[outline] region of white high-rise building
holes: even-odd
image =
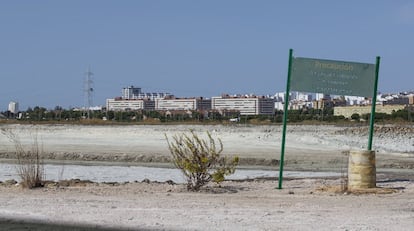
[[[291,99],[292,99],[300,101],[312,101],[312,95],[307,93],[299,92],[293,92],[291,93],[292,97]]]
[[[145,93],[141,91],[141,88],[132,86],[128,87],[126,87],[122,89],[122,98],[125,99],[129,100],[134,99],[148,99],[152,100],[161,99],[163,98],[172,95],[169,93]]]
[[[316,93],[315,96],[315,100],[318,100],[316,101],[324,99],[324,94],[322,93]]]
[[[141,93],[141,88],[133,87],[135,86],[131,86],[122,89],[122,98],[125,99],[137,99]]]
[[[14,114],[18,113],[19,111],[19,106],[18,102],[11,101],[8,106],[8,111],[9,111]]]

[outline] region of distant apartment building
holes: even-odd
[[[181,98],[177,98],[173,96],[168,96],[162,99],[156,99],[155,102],[155,110],[171,110],[175,111],[184,110],[190,110],[195,111],[193,110],[202,111],[207,111],[211,110],[211,99],[206,99],[202,97]]]
[[[241,115],[255,115],[266,114],[270,115],[274,114],[275,109],[274,100],[275,99],[263,97],[249,96],[234,96],[225,95],[218,97],[212,97],[211,101],[213,110],[224,111],[226,110],[239,111]]]
[[[282,101],[276,101],[274,104],[275,110],[280,111],[284,111],[284,102]]]
[[[211,99],[200,97],[199,99],[198,97],[197,103],[197,107],[196,107],[198,111],[208,111],[212,109],[212,103]]]
[[[273,98],[264,97],[262,98],[258,98],[259,108],[259,113],[257,114],[272,115],[275,113],[275,103]]]
[[[279,92],[272,96],[236,95],[231,96],[226,94],[209,99],[201,97],[181,98],[177,98],[168,93],[145,93],[138,87],[130,86],[122,89],[122,97],[107,100],[107,110],[148,110],[171,111],[195,111],[208,112],[212,110],[222,113],[234,112],[243,115],[271,115],[275,113],[275,110],[284,110],[285,96],[285,92]],[[372,101],[370,98],[350,96],[339,96],[315,93],[290,92],[288,110],[297,110],[311,108],[317,109],[330,108],[334,108],[352,105],[370,105]],[[406,93],[377,95],[377,105],[414,105],[414,92],[404,92]],[[357,107],[356,111],[360,111],[361,107]],[[341,112],[341,109],[336,110]]]
[[[155,110],[155,101],[153,100],[145,99],[143,100],[144,104],[144,110],[152,111]]]
[[[125,99],[148,99],[150,100],[161,99],[165,97],[171,96],[171,94],[169,93],[145,93],[141,91],[141,88],[132,86],[130,86],[122,89],[122,98]]]
[[[308,102],[312,101],[313,97],[312,98],[312,94],[297,92],[292,92],[291,95],[291,99],[293,99],[299,101],[304,101]]]
[[[146,93],[142,92],[141,88],[132,86],[122,88],[122,97],[117,97],[113,99],[107,99],[106,103],[106,107],[108,111],[116,111],[137,110],[156,110],[156,100],[160,99],[164,99],[166,97],[172,97],[171,93]]]
[[[414,105],[414,95],[411,94],[407,95],[398,95],[378,95],[377,98],[376,113],[382,113],[391,114],[396,111],[410,108],[410,105]],[[369,101],[369,104],[363,105],[352,106],[342,107],[334,107],[334,115],[342,115],[346,117],[346,118],[350,118],[352,114],[367,114],[371,112],[371,106]]]
[[[11,101],[8,106],[8,110],[10,113],[17,114],[19,111],[19,106],[18,102]]]
[[[402,96],[404,97],[394,97],[387,99],[389,100],[384,100],[383,103],[385,105],[404,105],[413,104],[412,101],[412,97],[406,96]]]
[[[120,97],[113,99],[107,99],[106,103],[106,107],[108,111],[119,111],[136,110],[140,110],[144,109],[144,100],[142,99],[124,99]]]
[[[122,98],[125,99],[135,99],[139,98],[139,97],[142,93],[140,88],[132,86],[130,86],[122,89]]]
[[[370,105],[361,105],[357,106],[344,106],[334,107],[334,115],[337,116],[343,116],[346,118],[352,118],[350,117],[354,114],[364,115],[362,114],[369,114],[371,111],[372,106]],[[403,105],[376,105],[376,113],[381,113],[392,114],[393,111],[403,110],[406,107]]]
[[[185,98],[165,97],[167,98],[160,99],[156,99],[155,102],[155,109],[158,110],[197,110],[197,98]]]

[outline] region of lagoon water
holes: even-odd
[[[168,180],[171,180],[177,183],[184,183],[185,181],[183,175],[178,169],[153,167],[133,166],[113,166],[79,165],[69,164],[65,165],[45,164],[44,168],[46,179],[55,181],[62,180],[75,179],[88,180],[96,182],[126,182],[141,181],[145,179],[148,179],[152,181],[164,182]],[[227,177],[227,179],[236,180],[251,179],[267,177],[278,177],[278,170],[257,170],[237,169],[235,174]],[[341,173],[327,172],[306,172],[284,171],[284,177],[296,178],[311,177],[328,177],[332,176],[339,177]],[[3,181],[11,179],[19,180],[16,164],[0,163],[0,181]]]

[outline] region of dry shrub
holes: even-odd
[[[42,155],[43,151],[39,144],[37,135],[37,131],[31,132],[32,142],[29,148],[27,150],[20,140],[19,136],[12,130],[3,128],[2,127],[1,132],[15,145],[15,153],[17,161],[17,172],[21,179],[21,185],[25,188],[29,188],[42,187],[44,179],[44,165]]]
[[[219,145],[219,149],[216,148],[216,142],[208,131],[207,133],[208,139],[201,139],[192,129],[189,134],[182,134],[173,136],[173,141],[170,142],[166,134],[165,135],[169,148],[171,154],[173,158],[173,162],[176,167],[182,171],[187,181],[187,189],[190,191],[199,191],[201,187],[211,181],[218,183],[224,181],[226,175],[229,175],[234,173],[239,161],[238,156],[231,159],[229,159],[220,155],[223,150],[223,145],[220,139],[218,139]]]

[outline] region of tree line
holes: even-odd
[[[199,112],[201,111],[180,111],[170,112],[149,110],[119,111],[110,111],[101,110],[97,111],[89,111],[89,119],[96,121],[122,122],[127,123],[140,122],[144,123],[147,121],[164,123],[173,122],[229,122],[230,120],[239,123],[283,123],[283,111],[278,110],[272,115],[242,115],[237,111],[229,111],[224,113],[217,111]],[[35,122],[44,121],[69,122],[84,121],[88,119],[87,112],[77,109],[67,109],[57,106],[52,110],[37,106],[33,108],[29,108],[25,111],[20,112],[18,117],[16,114],[11,117],[6,112],[2,114],[9,118],[14,118],[23,121],[31,121]],[[334,108],[316,109],[310,109],[288,110],[288,122],[297,123],[307,121],[340,122],[338,121],[368,121],[371,114],[353,114],[350,119],[340,116],[334,116]],[[391,121],[408,121],[412,122],[414,118],[414,110],[406,109],[394,111],[390,114],[382,113],[376,113],[375,120],[384,122]]]

